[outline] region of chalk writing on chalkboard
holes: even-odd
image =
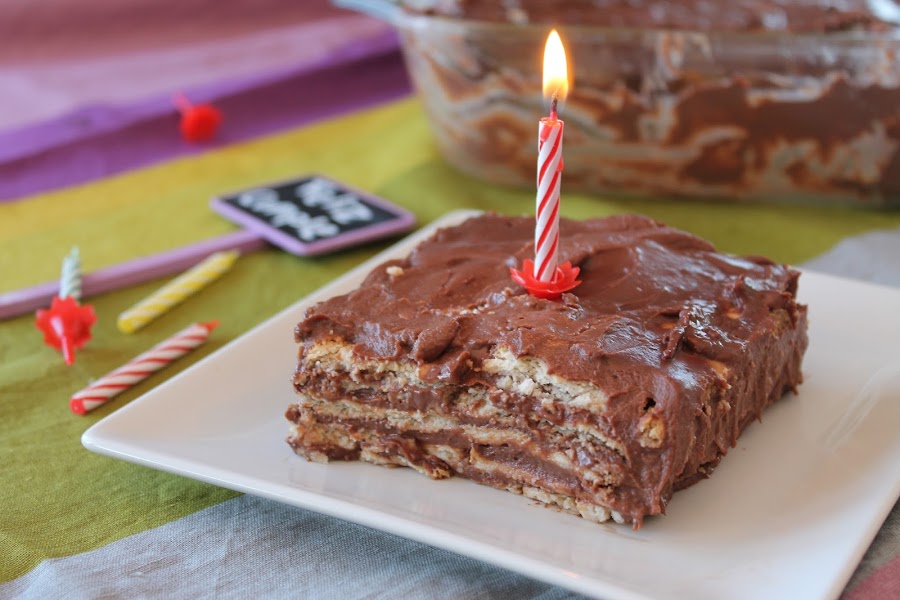
[[[225,217],[259,233],[271,242],[297,254],[317,254],[406,231],[414,225],[414,219],[410,213],[380,198],[353,189],[322,176],[310,176],[302,178],[254,188],[213,199],[212,207]]]

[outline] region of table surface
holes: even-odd
[[[89,299],[99,317],[92,340],[70,368],[42,341],[30,315],[0,323],[0,455],[5,468],[0,493],[0,597],[171,596],[171,581],[179,581],[178,595],[362,597],[572,597],[567,591],[460,556],[347,523],[87,452],[79,437],[92,424],[390,244],[390,240],[315,258],[300,258],[270,248],[241,258],[225,277],[141,331],[129,337],[116,331],[115,316],[160,286],[158,280]],[[522,214],[533,209],[533,192],[489,186],[456,173],[438,155],[421,105],[411,97],[314,123],[258,132],[204,149],[147,157],[139,164],[95,169],[105,176],[0,203],[0,292],[57,278],[61,258],[76,244],[88,271],[232,231],[235,227],[208,209],[209,198],[237,189],[309,173],[322,173],[411,209],[421,225],[459,207]],[[662,199],[627,200],[565,193],[562,215],[579,219],[623,212],[641,212],[709,239],[726,252],[758,254],[843,275],[900,286],[900,213],[831,207],[748,204]],[[212,319],[222,323],[207,345],[83,418],[68,411],[70,394],[192,322]],[[900,520],[896,506],[847,588],[846,598],[888,598],[900,589]],[[31,169],[31,180],[49,168],[15,158],[17,169]],[[109,152],[121,151],[106,141],[90,150]]]

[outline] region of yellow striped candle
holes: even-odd
[[[203,287],[219,277],[231,267],[240,254],[236,251],[224,251],[213,254],[161,288],[153,294],[119,315],[117,323],[119,330],[125,333],[133,333],[174,306],[180,303]]]

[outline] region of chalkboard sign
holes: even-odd
[[[311,255],[324,253],[407,231],[416,224],[411,213],[380,198],[359,191],[322,176],[314,175],[245,190],[213,199],[211,205],[214,210],[230,220],[258,233],[273,244],[297,255]]]

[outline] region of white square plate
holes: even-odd
[[[753,423],[717,469],[713,477],[675,495],[665,517],[648,519],[640,532],[620,525],[598,525],[536,505],[525,498],[455,478],[434,482],[408,469],[389,469],[362,463],[312,464],[295,455],[284,441],[289,427],[283,415],[294,396],[290,381],[297,353],[292,330],[309,304],[352,289],[376,263],[405,254],[438,227],[459,223],[472,212],[453,212],[276,316],[90,428],[83,436],[84,446],[93,451],[345,519],[454,551],[591,595],[612,599],[655,598],[836,598],[900,493],[900,350],[900,291],[807,272],[801,277],[800,296],[810,307],[810,345],[804,364],[805,381],[798,396],[782,399],[766,412],[763,423]]]

